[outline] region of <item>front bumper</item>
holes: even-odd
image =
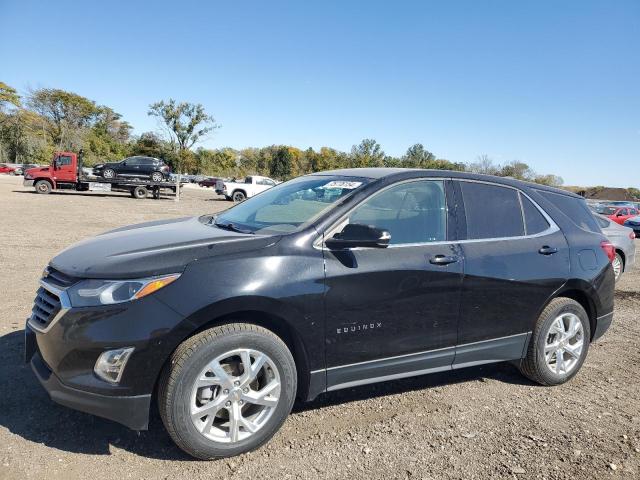
[[[44,362],[38,353],[35,353],[31,359],[30,364],[36,376],[53,401],[67,407],[117,422],[135,430],[146,430],[148,425],[151,395],[123,396],[111,396],[101,395],[72,388],[63,384]]]

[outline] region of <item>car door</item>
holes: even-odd
[[[76,168],[75,162],[73,162],[72,156],[68,155],[60,155],[55,159],[54,166],[54,175],[53,177],[55,181],[60,183],[71,182],[75,183],[77,181]]]
[[[326,346],[327,386],[329,390],[347,386],[441,370],[450,369],[454,356],[463,268],[463,259],[455,242],[449,239],[448,225],[452,225],[454,209],[446,200],[447,181],[420,179],[395,184],[373,195],[357,206],[335,225],[325,232],[325,238],[331,237],[348,223],[371,225],[388,231],[391,236],[389,248],[356,248],[344,251],[332,251],[323,246],[326,276]]]
[[[550,296],[564,283],[569,273],[569,251],[565,237],[549,216],[526,195],[514,188],[490,183],[460,180],[453,182],[463,208],[460,215],[462,236],[461,245],[465,260],[465,274],[462,291],[458,339],[454,368],[482,362],[507,360],[520,358],[542,307]]]

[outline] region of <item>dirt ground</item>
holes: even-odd
[[[300,404],[271,442],[257,451],[236,458],[212,462],[193,461],[174,446],[155,414],[149,431],[137,433],[108,421],[67,409],[51,402],[22,358],[24,320],[28,317],[42,269],[56,252],[81,239],[115,227],[142,221],[220,211],[231,204],[218,199],[211,189],[186,188],[181,203],[170,200],[134,200],[129,197],[70,192],[38,195],[21,185],[21,179],[0,175],[0,334],[0,479],[15,478],[61,479],[234,478],[408,478],[412,479],[469,478],[640,478],[640,269],[626,273],[617,290],[615,322],[606,336],[592,347],[581,373],[569,384],[551,389],[527,382],[509,363],[360,387],[324,395],[311,404]]]

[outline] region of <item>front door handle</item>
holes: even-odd
[[[554,254],[558,252],[558,249],[554,247],[546,246],[541,247],[538,252],[539,253],[543,255],[550,255]]]
[[[456,256],[438,255],[437,255],[430,257],[429,262],[434,265],[446,265],[457,262],[458,261],[458,257]]]

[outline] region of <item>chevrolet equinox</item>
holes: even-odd
[[[561,385],[579,372],[592,341],[603,335],[613,320],[614,275],[610,262],[614,252],[581,197],[564,191],[509,179],[455,172],[400,169],[349,169],[311,174],[280,184],[220,214],[151,222],[117,229],[79,243],[59,253],[46,267],[25,332],[25,358],[52,399],[60,404],[110,419],[137,430],[147,429],[153,398],[168,432],[179,448],[202,460],[230,456],[253,450],[268,441],[284,422],[296,398],[309,401],[321,393],[375,382],[510,360],[531,380],[543,385]]]

